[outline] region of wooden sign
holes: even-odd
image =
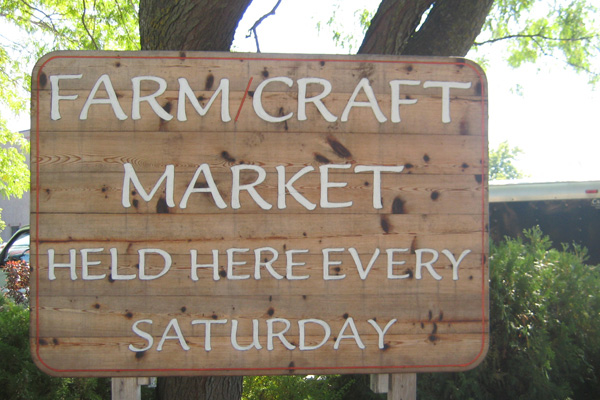
[[[243,375],[330,373],[384,373],[464,370],[476,366],[486,354],[488,337],[487,239],[487,88],[481,68],[463,59],[366,56],[303,56],[221,53],[137,52],[58,52],[42,57],[33,72],[32,113],[32,289],[31,348],[37,364],[48,374],[66,376]]]

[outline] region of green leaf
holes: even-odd
[[[519,179],[526,176],[514,165],[514,162],[523,151],[518,147],[510,148],[508,142],[506,141],[500,143],[497,149],[491,149],[489,152],[489,180],[498,180]]]

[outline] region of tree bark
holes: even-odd
[[[478,35],[493,4],[494,0],[445,0],[436,2],[423,25],[409,40],[403,54],[418,55],[453,56],[462,56],[466,55]]]
[[[383,0],[374,16],[366,33],[358,53],[363,54],[402,54],[405,46],[419,24],[423,14],[435,0]]]
[[[139,18],[141,50],[186,50],[209,51],[229,51],[239,21],[252,0],[140,0]]]
[[[240,399],[242,393],[243,377],[172,377],[170,378],[162,378],[158,380],[158,397],[162,400],[212,399]]]
[[[494,0],[383,0],[369,27],[358,53],[410,55],[452,56],[464,56],[469,50],[480,31],[491,8]],[[430,7],[432,7],[424,23],[419,27],[423,13]]]

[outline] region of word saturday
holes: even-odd
[[[331,335],[331,326],[324,320],[312,318],[297,320],[298,338],[292,343],[286,336],[292,325],[289,319],[281,318],[272,318],[266,320],[266,349],[270,351],[274,350],[276,340],[288,350],[296,349],[303,351],[316,350],[326,344]],[[241,346],[238,341],[238,320],[234,319],[230,321],[226,319],[196,319],[191,321],[191,326],[204,325],[205,337],[204,351],[212,351],[211,339],[213,326],[217,329],[230,329],[230,341],[233,348],[239,351],[245,351],[253,349],[260,350],[264,348],[259,339],[259,319],[252,319],[252,343]],[[361,349],[366,348],[353,317],[347,317],[333,344],[333,349],[337,351],[342,343],[354,344]],[[185,336],[177,319],[173,317],[166,326],[161,337],[156,346],[156,351],[162,351],[166,341],[178,343],[184,351],[192,349],[186,341]],[[154,345],[154,338],[147,330],[151,328],[154,323],[153,319],[144,319],[133,322],[132,330],[136,335],[145,340],[144,345],[140,346],[132,343],[128,347],[131,352],[143,352],[151,349]],[[378,349],[385,349],[384,341],[386,333],[398,320],[393,318],[382,328],[374,318],[367,321],[371,326],[370,332],[363,332],[363,334],[378,334]],[[313,337],[308,343],[305,332],[307,328],[312,330],[321,329],[323,336],[316,344]],[[230,324],[230,328],[226,327]]]

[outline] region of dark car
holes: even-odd
[[[27,225],[19,229],[10,239],[0,253],[0,266],[4,266],[9,261],[24,261],[29,263],[30,247],[30,227]]]

